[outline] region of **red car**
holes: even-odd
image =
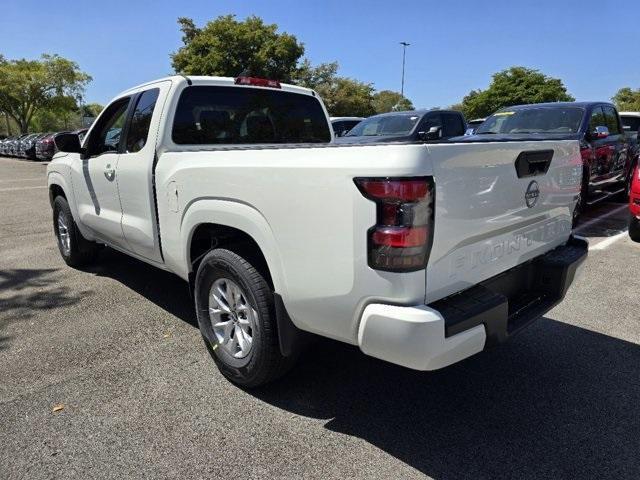
[[[631,186],[630,196],[630,211],[631,213],[629,229],[629,234],[632,240],[640,243],[640,165],[636,164],[635,170],[633,174],[633,178]]]

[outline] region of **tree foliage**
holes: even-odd
[[[414,108],[413,103],[407,98],[402,96],[399,92],[395,92],[390,90],[383,90],[375,93],[373,96],[373,107],[376,113],[384,113],[394,111],[400,111],[413,110]]]
[[[465,115],[469,119],[488,116],[501,108],[512,105],[562,101],[573,101],[574,99],[567,91],[561,80],[547,76],[537,70],[521,67],[512,67],[495,74],[489,87],[485,90],[474,90],[464,97],[461,107]]]
[[[338,67],[338,62],[324,63],[314,67],[306,58],[297,70],[293,80],[296,84],[313,89],[319,94],[331,116],[369,116],[375,113],[373,105],[373,96],[374,88],[372,84],[337,75]]]
[[[285,33],[278,33],[278,26],[274,24],[265,24],[261,18],[252,15],[243,21],[238,21],[234,15],[226,15],[209,22],[202,28],[197,28],[192,19],[184,17],[177,19],[183,34],[182,38],[183,46],[176,52],[171,55],[173,68],[178,73],[191,75],[236,76],[244,72],[254,76],[289,81],[295,74],[298,62],[304,53],[304,46],[292,35]]]
[[[89,103],[91,104],[86,104],[82,106],[82,112],[83,116],[92,117],[97,117],[102,111],[104,107],[104,106],[98,103]]]
[[[640,89],[634,90],[628,87],[619,89],[612,99],[620,111],[640,111]]]
[[[332,116],[359,116],[364,117],[369,116],[375,113],[372,103],[374,87],[371,84],[344,77],[337,77],[334,81],[329,84],[319,86],[316,90],[323,100],[328,110]]]
[[[313,67],[310,61],[305,58],[296,70],[294,77],[292,81],[297,84],[314,90],[324,85],[329,85],[337,79],[337,73],[339,66],[337,62],[323,63],[315,67]]]
[[[76,63],[56,55],[43,54],[40,60],[7,60],[0,57],[0,111],[16,122],[22,132],[26,133],[35,115],[45,109],[57,110],[81,99],[86,85],[91,80],[90,76],[80,70]]]

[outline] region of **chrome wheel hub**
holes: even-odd
[[[219,278],[212,284],[209,294],[209,316],[212,328],[218,344],[218,348],[222,348],[229,354],[236,358],[246,357],[251,352],[254,331],[257,319],[257,312],[250,304],[247,296],[235,282],[226,278]]]
[[[63,254],[66,256],[70,255],[71,251],[71,241],[69,229],[66,218],[64,214],[60,213],[57,219],[58,233],[58,237]]]

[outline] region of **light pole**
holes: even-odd
[[[406,47],[410,45],[409,43],[403,41],[399,43],[403,46],[403,51],[402,70],[402,74],[401,93],[401,97],[404,98],[404,93],[403,95],[404,89],[404,81],[405,63],[406,51]]]

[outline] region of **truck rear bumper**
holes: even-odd
[[[486,347],[503,342],[554,307],[562,300],[587,256],[588,244],[583,238],[571,237],[567,244],[466,290],[425,306],[404,307],[381,304],[370,304],[364,309],[358,333],[358,343],[364,353],[399,365],[418,370],[434,370],[448,366],[481,351]]]

